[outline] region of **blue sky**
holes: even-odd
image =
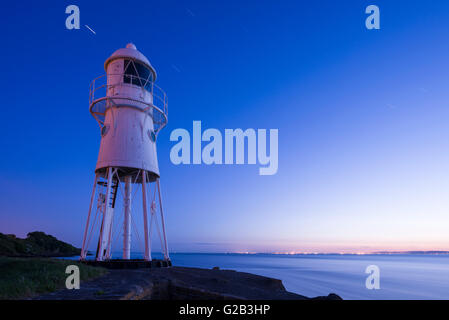
[[[448,92],[449,56],[449,3],[445,1],[355,1],[115,1],[40,2],[2,4],[0,33],[2,41],[2,124],[0,128],[0,232],[24,236],[28,231],[41,230],[77,245],[81,243],[100,140],[99,127],[88,112],[88,92],[90,81],[103,73],[103,61],[115,50],[132,42],[148,57],[158,74],[157,84],[166,91],[169,101],[169,124],[158,137],[158,152],[164,200],[169,247],[175,251],[248,251],[364,252],[378,250],[447,249],[449,244],[449,160]],[[193,120],[201,120],[203,129],[250,128],[279,129],[279,170],[275,176],[258,176],[258,165],[229,166],[185,165],[175,166],[170,161],[170,132],[177,128],[191,129]],[[65,6],[77,4],[81,12],[81,30],[66,30]],[[365,8],[370,4],[378,5],[381,12],[381,30],[367,30]],[[85,28],[86,24],[96,31],[95,35]]]

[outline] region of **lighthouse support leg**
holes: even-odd
[[[147,203],[147,197],[146,186],[147,178],[146,180],[147,175],[145,170],[142,170],[142,187],[143,207],[144,229],[145,249],[144,260],[149,261],[151,261],[151,246],[149,236],[148,224]]]
[[[98,177],[96,173],[94,180],[93,188],[90,203],[86,225],[83,238],[82,248],[80,258],[80,260],[85,260],[86,254],[87,256],[86,240],[89,227],[91,214],[94,200],[95,196],[96,188]]]
[[[130,260],[131,236],[131,182],[132,176],[125,176],[125,184],[124,207],[124,231],[123,254],[123,259]]]
[[[156,181],[158,192],[159,202],[161,217],[161,221],[163,236],[164,246],[163,251],[164,249],[164,256],[165,260],[170,260],[168,250],[167,242],[166,237],[165,224],[163,210],[161,192],[160,183],[160,179],[157,179]]]
[[[107,176],[108,176],[104,207],[104,213],[100,233],[100,237],[99,248],[97,254],[96,261],[103,261],[106,256],[107,258],[107,252],[109,245],[112,223],[113,208],[112,208],[110,203],[111,199],[112,189],[112,181],[113,171],[112,167],[109,167]]]

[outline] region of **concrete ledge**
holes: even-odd
[[[36,298],[42,300],[309,300],[310,298],[286,291],[281,280],[230,270],[208,269],[177,267],[164,268],[122,269],[113,269],[106,275],[89,282],[82,282],[80,290],[62,290]],[[341,298],[333,293],[328,296],[317,297],[313,299],[337,300]]]
[[[163,268],[170,267],[172,264],[170,260],[162,260],[154,259],[150,261],[146,261],[141,259],[132,259],[128,260],[120,259],[114,259],[112,260],[101,261],[89,260],[85,260],[80,262],[93,266],[97,266],[106,268],[111,269],[128,269],[151,268]]]

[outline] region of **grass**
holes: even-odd
[[[64,273],[68,265],[78,265],[80,272],[80,277],[81,281],[92,279],[104,274],[108,271],[103,268],[88,266],[77,261],[55,259],[49,258],[22,258],[0,257],[0,299],[26,299],[37,295],[54,291],[58,289],[65,288],[65,282],[69,274]]]

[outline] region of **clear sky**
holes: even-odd
[[[25,236],[27,232],[41,230],[80,247],[87,212],[100,140],[99,127],[88,111],[88,92],[90,81],[103,73],[103,61],[113,52],[131,42],[148,57],[158,74],[157,84],[165,90],[169,99],[169,124],[158,136],[158,152],[169,246],[172,251],[329,252],[366,252],[380,250],[449,250],[449,89],[449,1],[379,1],[131,1],[19,1],[1,5],[2,76],[0,82],[2,97],[0,135],[0,232]],[[279,129],[279,170],[275,176],[258,176],[258,165],[176,165],[170,163],[170,133],[178,127],[192,131],[193,120],[201,120],[204,129],[248,128]],[[65,6],[77,4],[81,12],[81,30],[66,30]],[[371,4],[379,5],[381,13],[381,30],[367,30],[365,8]]]

